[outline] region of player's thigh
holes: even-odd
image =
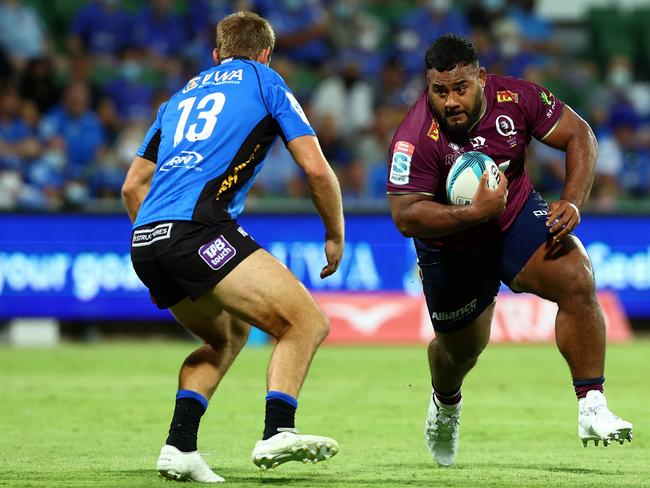
[[[229,347],[238,351],[243,346],[247,339],[250,331],[250,324],[224,310],[216,301],[209,301],[198,303],[186,298],[169,309],[179,323],[217,350],[224,347]]]
[[[493,300],[478,316],[465,326],[452,332],[442,333],[436,334],[436,339],[439,345],[447,354],[451,358],[456,361],[461,362],[469,361],[478,357],[489,341],[492,320],[496,303]]]
[[[241,262],[208,293],[197,300],[197,304],[216,304],[232,314],[258,327],[276,337],[281,336],[289,326],[304,327],[315,326],[323,328],[327,320],[306,289],[291,272],[274,257],[263,249],[258,249]]]
[[[488,337],[491,312],[486,312],[493,304],[500,285],[498,274],[498,257],[497,250],[493,248],[483,248],[469,252],[457,253],[430,249],[417,245],[418,263],[421,270],[423,290],[433,327],[438,337],[449,334],[453,334],[469,327],[468,337],[475,337],[478,347],[482,350],[485,333],[483,325],[487,327]],[[473,323],[477,327],[470,327]]]
[[[595,286],[592,266],[586,250],[578,238],[571,234],[563,239],[558,243],[551,241],[546,242],[538,247],[512,282],[518,290],[533,293],[543,298],[556,302],[566,299],[576,299],[580,297],[592,298],[595,292]]]

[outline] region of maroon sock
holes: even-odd
[[[459,403],[462,397],[461,392],[460,386],[458,389],[449,393],[441,392],[437,391],[434,387],[434,392],[435,398],[439,403],[447,405],[455,405]]]
[[[603,385],[605,378],[603,377],[596,377],[598,378],[584,379],[573,379],[573,384],[575,391],[576,397],[579,399],[585,398],[588,392],[592,390],[603,392]]]

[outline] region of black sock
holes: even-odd
[[[200,399],[193,396],[177,396],[173,418],[170,425],[169,434],[166,444],[171,445],[183,452],[191,452],[197,450],[197,437],[200,420],[206,409],[207,399],[204,404]]]
[[[295,428],[295,414],[297,406],[297,401],[289,395],[279,392],[268,392],[266,399],[265,428],[263,435],[263,441],[277,434],[279,428]]]
[[[434,389],[434,394],[437,401],[442,404],[449,405],[455,405],[459,403],[462,397],[461,392],[460,386],[457,390],[450,392],[440,392]]]

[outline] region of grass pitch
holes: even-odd
[[[340,453],[330,461],[312,465],[289,463],[269,472],[261,472],[250,462],[250,453],[262,430],[264,403],[264,374],[270,348],[246,348],[218,390],[203,420],[198,449],[212,454],[205,457],[230,486],[337,487],[394,486],[451,487],[650,486],[650,445],[647,426],[650,421],[650,343],[646,340],[608,348],[606,393],[613,411],[634,423],[636,439],[630,444],[583,448],[576,434],[577,407],[566,365],[553,346],[489,346],[465,384],[460,450],[456,466],[438,469],[431,460],[423,440],[422,428],[430,389],[424,347],[366,348],[325,347],[318,353],[300,399],[297,424],[303,432],[333,436],[340,441]],[[177,369],[193,345],[186,343],[141,342],[88,345],[65,345],[52,349],[0,349],[0,486],[21,487],[137,487],[173,486],[154,471],[158,451],[165,439],[174,400]]]

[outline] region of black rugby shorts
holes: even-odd
[[[139,278],[149,289],[153,302],[161,309],[169,308],[188,296],[193,302],[209,291],[249,255],[261,248],[234,220],[215,227],[189,221],[172,221],[147,224],[132,231],[131,256],[134,269]]]
[[[512,225],[493,246],[483,246],[477,250],[458,252],[435,249],[415,238],[415,245],[422,277],[423,290],[434,330],[438,333],[454,332],[473,322],[496,298],[501,282],[509,285],[536,250],[550,238],[549,230],[546,225],[548,205],[537,192],[533,191]]]

